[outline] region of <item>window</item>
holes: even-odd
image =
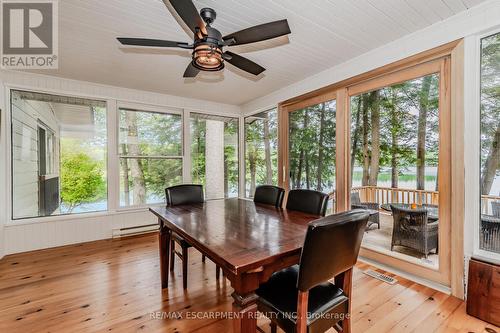
[[[182,116],[178,114],[161,113],[149,112],[119,108],[119,141],[120,169],[120,206],[126,206],[165,202],[165,187],[182,183]]]
[[[233,197],[238,197],[238,181],[239,177],[238,160],[238,122],[238,118],[210,115],[205,114],[191,113],[190,125],[191,145],[192,183],[203,184],[206,199],[213,199]]]
[[[278,131],[277,110],[273,109],[250,116],[245,117],[245,196],[250,198],[254,195],[256,186],[265,184],[278,185]]]
[[[100,211],[107,209],[106,156],[107,152],[106,121],[106,102],[85,99],[13,90],[11,96],[12,141],[12,206],[14,219],[53,215]]]
[[[479,249],[500,254],[500,59],[500,33],[481,39],[481,92],[480,119],[481,123],[480,128],[481,132],[480,141],[481,148],[480,163],[481,177],[480,181],[481,197],[481,215],[479,229]]]

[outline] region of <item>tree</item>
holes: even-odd
[[[317,173],[317,190],[322,192],[323,188],[322,184],[323,180],[322,178],[323,174],[323,166],[324,144],[325,121],[325,110],[326,106],[325,103],[321,103],[320,108],[320,115],[319,136],[319,140],[318,144],[319,148],[318,154]]]
[[[362,186],[366,186],[369,185],[369,168],[370,164],[369,143],[368,138],[370,125],[369,122],[369,106],[370,100],[368,94],[363,94],[362,113],[362,118],[363,122],[362,129],[362,145],[363,143],[362,150],[363,164]]]
[[[377,90],[370,93],[369,97],[369,101],[371,113],[371,150],[369,176],[368,184],[371,186],[376,186],[378,177],[380,161],[380,110],[379,91]]]
[[[423,78],[422,87],[419,96],[419,113],[418,118],[417,151],[417,189],[421,190],[425,189],[425,170],[426,162],[425,158],[426,148],[425,146],[427,129],[427,115],[429,107],[429,96],[432,78],[430,75]]]
[[[499,79],[500,75],[500,33],[482,40],[481,55],[481,194],[486,195],[492,194],[498,195],[498,189],[492,189],[496,177],[499,177],[500,165],[500,83]]]
[[[71,213],[77,206],[87,203],[91,203],[105,198],[106,194],[106,184],[103,175],[103,165],[84,153],[77,153],[75,154],[63,154],[61,157],[61,168],[60,172],[61,178],[61,201],[68,206],[68,212]]]
[[[271,142],[270,125],[269,126],[270,121],[268,112],[265,115],[265,121],[264,119],[263,124],[264,130],[263,128],[264,140],[265,161],[266,169],[266,184],[272,184],[273,182],[273,174],[271,156],[271,145],[270,140]]]
[[[143,168],[139,159],[132,158],[128,162],[128,164],[133,185],[133,204],[141,204],[146,202],[146,186],[143,172]],[[127,134],[131,141],[127,146],[127,151],[126,153],[132,156],[139,156],[141,155],[139,146],[137,122],[137,112],[127,112],[126,115]]]

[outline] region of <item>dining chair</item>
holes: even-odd
[[[167,206],[172,206],[202,203],[204,202],[203,185],[187,184],[183,184],[169,187],[165,189]],[[188,256],[188,249],[193,246],[187,242],[184,238],[175,232],[172,232],[170,246],[170,271],[173,271],[175,267],[175,254],[181,259],[182,263],[183,288],[187,290],[187,278]],[[220,275],[220,267],[216,266],[216,278],[219,279]],[[176,251],[175,242],[181,247],[181,252]],[[205,262],[205,256],[202,254],[202,262]]]
[[[321,216],[325,216],[326,212],[328,199],[328,195],[322,192],[317,191],[313,190],[301,189],[295,189],[289,191],[287,199],[286,209],[304,212],[305,213]]]
[[[283,188],[271,185],[261,185],[256,187],[254,198],[254,202],[259,203],[270,205],[277,207],[281,207],[283,200],[285,191]]]
[[[309,332],[324,332],[333,327],[341,326],[343,332],[350,333],[350,322],[352,291],[352,271],[357,259],[369,215],[365,210],[353,210],[321,218],[309,223],[303,246],[299,264],[274,273],[266,283],[262,284],[256,292],[258,297],[257,304],[258,310],[271,320],[271,332],[275,333],[278,326],[286,332],[304,333]]]

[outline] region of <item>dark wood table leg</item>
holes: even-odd
[[[159,247],[160,265],[161,283],[162,289],[167,288],[168,286],[169,265],[170,251],[171,233],[169,229],[164,226],[160,219],[159,224],[160,224],[159,237]]]
[[[232,307],[235,317],[233,320],[233,333],[255,333],[257,328],[257,307],[256,303],[258,296],[253,292],[243,295],[237,294],[235,291],[232,295],[234,301]]]
[[[259,286],[259,276],[258,272],[255,273],[247,273],[237,276],[231,274],[227,276],[231,281],[234,291],[232,295],[233,299],[232,309],[234,313],[233,328],[234,333],[255,333],[257,328],[257,304],[256,304],[258,297],[255,293],[255,291]]]

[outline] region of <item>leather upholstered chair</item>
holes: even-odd
[[[276,186],[268,185],[261,185],[256,187],[253,202],[265,204],[272,205],[276,207],[281,207],[283,202],[284,194],[284,189]]]
[[[350,333],[350,317],[352,294],[352,271],[358,256],[363,236],[369,216],[365,210],[354,210],[325,217],[311,222],[308,226],[299,264],[274,273],[268,281],[260,286],[256,293],[259,297],[257,302],[258,310],[267,316],[271,321],[271,332],[275,333],[278,326],[286,332],[324,332],[333,327],[338,329],[340,325],[343,332]],[[335,284],[329,281],[334,278]]]
[[[318,191],[303,189],[296,189],[289,191],[287,199],[286,209],[304,212],[309,214],[321,216],[325,216],[326,212],[328,199],[328,195],[324,193]]]

